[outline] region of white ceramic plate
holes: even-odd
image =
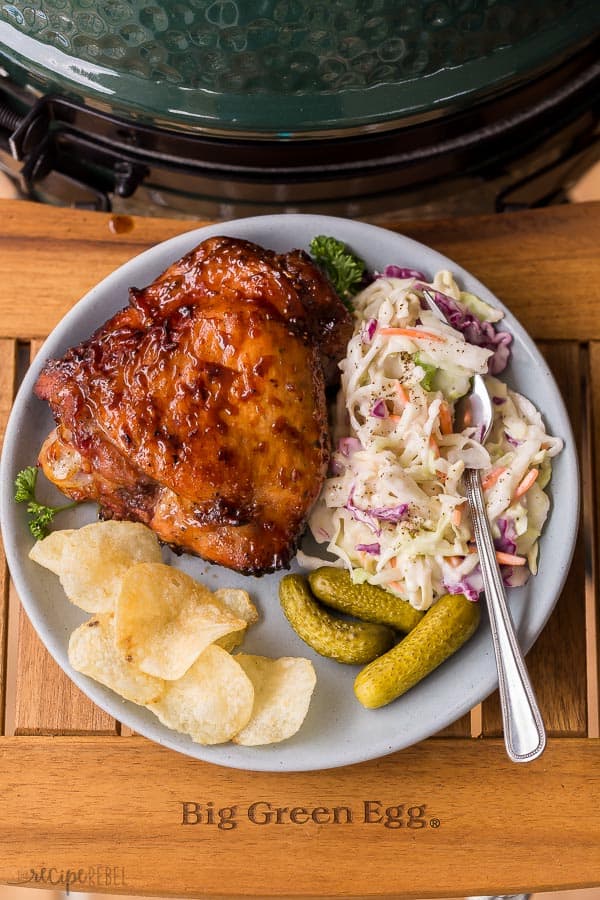
[[[315,655],[291,630],[280,609],[277,593],[280,573],[257,579],[243,576],[186,555],[168,557],[173,564],[212,586],[242,586],[250,591],[261,611],[261,623],[250,630],[244,649],[267,656],[307,655],[314,660],[318,683],[306,721],[298,734],[284,743],[260,748],[246,748],[228,744],[205,748],[162,726],[152,713],[121,699],[109,690],[71,669],[67,657],[68,636],[87,616],[67,601],[56,577],[27,559],[32,540],[27,527],[25,508],[13,502],[13,479],[20,469],[35,462],[41,442],[54,424],[47,405],[34,397],[33,386],[46,358],[61,356],[67,348],[84,339],[127,302],[129,286],[145,286],[174,261],[209,236],[221,234],[245,238],[282,252],[297,247],[307,249],[313,236],[328,233],[349,244],[375,271],[390,263],[417,268],[432,278],[438,269],[451,268],[465,289],[502,308],[502,304],[475,278],[439,253],[410,239],[373,226],[338,218],[292,214],[250,218],[201,228],[166,241],[125,264],[89,292],[53,331],[29,370],[18,394],[7,430],[1,470],[1,517],[8,561],[20,597],[33,624],[50,653],[84,693],[115,718],[158,743],[200,759],[241,769],[275,771],[316,770],[373,759],[416,743],[450,724],[489,694],[498,685],[486,611],[478,632],[454,657],[398,701],[381,710],[367,711],[355,700],[352,687],[356,670]],[[562,400],[545,362],[524,330],[507,310],[503,324],[514,336],[511,365],[503,376],[511,386],[528,396],[542,412],[550,433],[563,437],[566,447],[555,461],[551,489],[553,508],[541,542],[540,572],[526,587],[510,591],[510,604],[523,649],[528,651],[548,619],[566,578],[576,537],[578,514],[578,474],[574,440]],[[56,528],[76,527],[94,519],[94,506],[87,504],[59,517]]]

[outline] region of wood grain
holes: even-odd
[[[130,218],[131,230],[117,233],[111,230],[112,215],[56,208],[14,201],[0,201],[3,228],[2,241],[3,251],[0,257],[0,283],[4,284],[0,297],[0,319],[3,335],[31,338],[44,338],[73,305],[92,287],[125,262],[156,243],[205,223],[166,219]],[[32,274],[35,274],[35,296],[32,296]],[[21,302],[15,304],[14,297],[21,297]],[[28,262],[27,267],[22,266],[25,258]]]
[[[518,215],[488,216],[403,224],[391,227],[436,248],[478,275],[516,314],[535,339],[600,339],[600,324],[594,293],[589,287],[600,275],[600,257],[596,249],[600,202],[524,212]],[[204,223],[182,220],[131,217],[132,230],[117,235],[110,230],[111,215],[45,207],[8,200],[0,202],[3,226],[3,252],[0,258],[0,319],[5,337],[44,337],[80,297],[115,268],[153,244]],[[14,302],[14,297],[31,298],[33,272],[35,276],[35,302]],[[568,285],[568,304],[564,299]]]
[[[542,633],[527,656],[527,664],[549,735],[585,735],[587,731],[587,708],[586,627],[585,542],[581,539],[577,541],[573,562],[565,586],[554,610]],[[582,359],[579,346],[574,343],[559,342],[540,345],[561,390],[568,411],[581,458],[583,447],[583,416],[581,388],[587,368],[587,359]],[[501,735],[502,721],[498,695],[496,691],[483,705],[483,730],[485,735]],[[542,541],[540,565],[547,564]],[[583,504],[591,503],[591,497],[583,496]],[[585,388],[590,387],[586,379]]]
[[[9,790],[0,806],[0,882],[24,881],[40,868],[89,872],[99,866],[118,872],[121,892],[177,896],[278,897],[430,897],[521,892],[533,887],[544,890],[600,883],[600,817],[585,814],[600,807],[599,744],[591,740],[551,741],[544,757],[525,767],[508,763],[501,741],[461,742],[433,740],[376,762],[321,773],[269,774],[228,770],[191,760],[139,739],[6,739],[0,746],[0,767]],[[234,807],[234,828],[218,828],[218,809]],[[202,805],[204,814],[210,804],[216,823],[189,824]],[[259,811],[285,809],[280,822],[260,823]],[[398,827],[385,827],[386,808],[406,824]],[[407,809],[424,824],[420,828],[407,827]],[[249,807],[257,802],[255,820],[248,819]],[[584,782],[586,796],[573,803]],[[290,810],[298,808],[296,824],[290,822]],[[183,803],[200,805],[186,807],[188,824],[184,824]],[[29,775],[34,770],[37,776],[34,789]],[[319,809],[314,822],[308,810]]]
[[[117,734],[117,724],[114,719],[106,714],[82,693],[55,662],[42,644],[22,607],[14,602],[11,606],[12,613],[18,617],[17,644],[14,656],[14,675],[18,687],[10,717],[10,734],[75,734],[80,733]],[[39,349],[40,341],[33,340],[30,347],[30,359],[34,358]]]
[[[16,667],[17,690],[14,717],[14,734],[82,734],[86,733],[117,734],[116,722],[85,696],[63,672],[42,645],[22,607],[19,612],[18,645]]]
[[[0,536],[0,735],[4,733],[5,717],[7,645],[8,625],[8,601],[9,579],[3,544]],[[14,341],[0,338],[0,358],[3,362],[0,366],[0,447],[2,444],[7,422],[14,395],[16,372],[16,345]]]
[[[292,774],[240,772],[194,761],[131,735],[87,700],[61,672],[40,643],[12,592],[10,667],[18,692],[7,723],[16,736],[0,738],[0,882],[31,882],[31,871],[85,871],[88,881],[70,889],[165,896],[242,897],[445,897],[582,887],[600,883],[600,742],[598,738],[598,498],[600,494],[600,342],[599,302],[588,286],[600,275],[600,203],[506,215],[397,225],[399,230],[450,255],[496,291],[543,346],[567,402],[581,454],[584,491],[583,526],[571,573],[553,616],[527,659],[552,739],[544,756],[526,767],[509,764],[499,739],[499,710],[494,697],[432,739],[387,758],[339,770]],[[15,374],[15,337],[31,342],[32,351],[78,298],[118,265],[157,242],[194,227],[191,221],[134,218],[129,231],[111,232],[111,215],[2,201],[3,229],[0,238],[0,435],[11,399]],[[248,820],[247,808],[256,801],[289,808],[350,808],[353,822],[294,823],[258,825]],[[182,825],[182,801],[220,807],[237,806],[237,825],[229,831],[210,824]],[[383,822],[364,822],[365,800],[375,819],[387,806],[426,807],[425,828],[386,828]],[[0,691],[6,674],[6,582],[0,579]]]
[[[598,587],[599,582],[600,548],[600,529],[598,525],[598,515],[600,495],[600,344],[593,341],[590,345],[590,381],[591,389],[588,395],[588,428],[583,439],[589,450],[587,466],[582,470],[583,495],[588,498],[587,517],[584,522],[589,549],[586,573],[586,646],[588,666],[588,720],[589,736],[600,737],[600,591]]]

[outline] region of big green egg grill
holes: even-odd
[[[395,210],[436,205],[436,198],[451,195],[458,182],[494,184],[493,207],[544,202],[553,191],[562,192],[569,178],[593,157],[596,140],[600,4],[586,0],[458,0],[303,3],[293,0],[196,0],[158,4],[135,0],[15,0],[0,3],[0,164],[26,194],[40,199],[109,208],[128,199],[137,211],[157,210],[224,215],[260,210],[313,209],[370,217]],[[523,184],[549,168],[557,172],[522,200]]]

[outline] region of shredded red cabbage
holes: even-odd
[[[371,416],[376,418],[383,419],[388,416],[388,409],[386,404],[383,399],[378,399],[371,409]]]
[[[363,449],[359,439],[352,437],[344,437],[339,440],[338,444],[337,453],[332,455],[329,467],[329,474],[335,476],[341,475],[345,470],[344,462],[339,458],[340,454],[344,457],[349,458],[358,450]]]
[[[389,507],[371,508],[367,510],[357,507],[354,501],[354,494],[355,486],[353,484],[350,490],[348,500],[344,507],[351,512],[353,518],[366,524],[374,533],[378,537],[381,533],[381,529],[379,525],[379,521],[385,521],[393,524],[397,524],[405,518],[409,509],[409,503],[404,503]]]
[[[468,576],[457,582],[451,583],[445,582],[444,587],[447,592],[453,594],[463,593],[470,601],[477,601],[480,595],[483,591],[483,580],[479,564]],[[507,587],[518,587],[524,585],[527,581],[531,573],[527,567],[512,567],[502,565],[500,568],[502,576],[503,582]],[[512,520],[501,520],[508,524],[504,527],[509,529],[512,524]],[[510,546],[511,541],[507,541],[506,546]],[[509,549],[504,552],[511,552]]]
[[[377,328],[377,319],[371,317],[364,325],[361,332],[361,340],[363,344],[367,344],[372,340]]]
[[[328,476],[339,476],[343,474],[345,470],[345,466],[341,462],[334,454],[330,460],[328,472]]]
[[[452,594],[464,594],[470,600],[474,602],[478,601],[479,597],[483,590],[483,579],[478,565],[470,574],[462,579],[458,582],[444,584],[445,589]]]
[[[481,321],[468,310],[463,308],[451,297],[437,290],[432,290],[428,285],[416,285],[420,289],[425,289],[431,292],[437,305],[444,314],[452,327],[461,332],[469,343],[494,351],[488,362],[488,370],[490,374],[496,375],[503,371],[507,365],[510,353],[509,346],[512,341],[512,335],[507,332],[496,332],[492,323]]]
[[[370,554],[377,555],[381,552],[381,548],[379,543],[373,543],[369,544],[358,544],[355,549],[358,551],[362,551]]]
[[[352,517],[356,520],[362,522],[368,526],[377,537],[381,534],[381,529],[376,521],[370,513],[358,507],[354,503],[354,494],[355,486],[353,484],[350,490],[348,500],[344,508],[351,512]]]
[[[409,509],[409,503],[404,503],[391,507],[371,508],[369,511],[371,515],[380,520],[386,521],[397,524],[405,518]]]
[[[401,267],[394,265],[389,265],[384,268],[383,277],[387,277],[403,279],[414,278],[425,282],[427,279],[425,275],[419,271],[411,268]]]
[[[338,446],[338,450],[341,454],[349,458],[353,453],[363,449],[359,440],[354,437],[344,437],[339,440]]]
[[[517,537],[515,525],[513,519],[503,517],[498,519],[497,524],[500,531],[500,537],[495,540],[496,549],[502,552],[512,555],[516,554],[516,541]]]
[[[514,447],[519,447],[522,443],[523,442],[513,438],[505,429],[504,434],[506,439],[509,444]]]

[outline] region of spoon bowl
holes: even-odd
[[[475,437],[481,444],[485,444],[493,424],[493,405],[483,377],[476,373],[473,378],[471,391],[455,403],[454,426],[457,433],[469,427],[475,428]]]

